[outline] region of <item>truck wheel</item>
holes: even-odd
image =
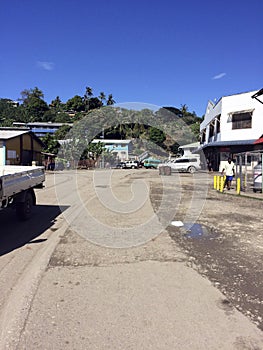
[[[29,219],[31,216],[34,203],[34,200],[33,195],[31,191],[27,191],[27,192],[25,195],[25,200],[22,202],[20,202],[16,203],[16,213],[18,218],[23,221]]]
[[[190,166],[188,169],[188,173],[189,172],[192,174],[196,172],[196,168],[194,166]]]

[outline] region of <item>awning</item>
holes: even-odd
[[[254,144],[259,144],[263,143],[263,136],[261,137],[254,142]]]
[[[251,145],[256,144],[254,143],[258,140],[252,139],[250,140],[242,140],[228,141],[224,141],[210,142],[200,146],[197,150],[196,148],[193,153],[197,153],[197,152],[209,147],[223,147],[234,146]]]

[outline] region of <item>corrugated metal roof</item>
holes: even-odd
[[[28,130],[0,130],[0,139],[5,140],[20,136],[21,135],[25,134],[29,132]]]
[[[97,143],[99,142],[107,144],[128,144],[132,141],[130,140],[123,140],[107,139],[95,139],[91,142],[93,143]]]
[[[30,127],[51,127],[49,128],[56,127],[60,127],[66,125],[73,126],[73,123],[61,123],[45,122],[33,122],[25,124]]]
[[[200,144],[199,142],[194,142],[196,143],[185,144],[187,145],[182,145],[178,148],[190,148],[195,147],[196,148],[201,145]]]

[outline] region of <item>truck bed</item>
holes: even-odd
[[[14,195],[30,188],[41,186],[45,179],[44,167],[34,166],[10,166],[0,166],[0,205],[3,200]]]

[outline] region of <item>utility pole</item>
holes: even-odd
[[[102,156],[101,168],[104,168],[104,162],[105,164],[104,159],[104,153],[103,151]],[[104,132],[104,126],[102,129],[102,136],[101,137],[103,141],[104,139],[104,135],[105,137]],[[103,145],[104,147],[104,142]]]

